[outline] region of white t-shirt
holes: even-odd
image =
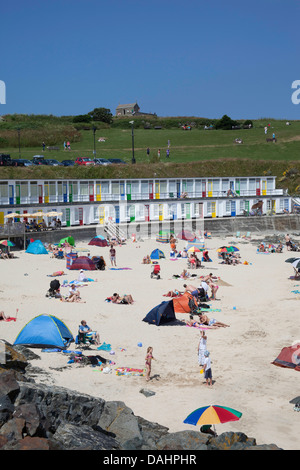
[[[211,368],[211,362],[210,357],[205,357],[204,364],[205,366],[206,364],[205,371],[206,371]]]
[[[204,281],[202,281],[200,287],[200,288],[202,287],[206,292],[210,289],[209,288],[208,284]]]

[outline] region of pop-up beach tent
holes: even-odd
[[[172,300],[170,301],[164,301],[162,302],[151,310],[150,310],[146,316],[143,320],[144,321],[150,324],[154,324],[158,326],[158,325],[168,323],[176,320],[176,317],[174,311],[173,302]]]
[[[28,245],[28,247],[26,251],[26,253],[35,254],[48,254],[48,252],[43,244],[40,240],[36,240],[34,241]]]
[[[61,244],[68,243],[72,246],[75,246],[75,241],[73,237],[71,236],[67,236],[69,237],[66,237],[60,240],[59,244],[58,245],[59,247],[63,245]]]
[[[80,269],[87,270],[96,270],[96,269],[95,265],[91,259],[86,256],[82,256],[73,260],[72,264],[71,264],[69,269],[72,270],[82,270]]]
[[[154,249],[150,255],[150,258],[155,260],[163,258],[165,258],[165,257],[164,253],[160,250],[159,249],[155,249],[155,251]]]
[[[174,308],[174,312],[177,313],[190,313],[196,306],[193,295],[188,292],[186,292],[181,296],[177,297],[172,300]]]
[[[100,235],[91,239],[89,243],[87,244],[90,245],[99,246],[104,247],[109,246],[107,239]]]
[[[285,368],[289,368],[293,369],[297,371],[300,371],[300,343],[295,344],[289,347],[285,347],[283,348],[278,356],[272,363],[274,365]]]
[[[24,326],[18,335],[13,345],[22,345],[31,348],[55,348],[66,349],[68,346],[74,339],[72,334],[66,325],[58,318],[52,315],[41,314],[33,319]]]

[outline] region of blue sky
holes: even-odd
[[[212,2],[199,0],[180,1],[176,0],[15,0],[1,5],[1,47],[0,78],[6,85],[6,104],[0,104],[0,115],[14,113],[68,115],[84,114],[97,107],[108,107],[114,115],[117,104],[137,102],[143,112],[155,112],[160,116],[197,116],[217,118],[227,114],[234,119],[268,117],[290,119],[300,119],[300,106],[292,103],[292,82],[300,79],[299,59],[300,55],[300,0],[253,0],[249,2],[216,0]]]

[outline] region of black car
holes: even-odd
[[[107,160],[113,164],[125,164],[127,163],[123,160],[115,158],[111,159],[109,159]]]
[[[11,158],[9,154],[0,154],[0,166],[12,166],[12,162]]]
[[[76,163],[72,160],[64,160],[61,162],[63,166],[74,166],[75,164]]]
[[[54,166],[62,166],[61,162],[57,161],[59,160],[53,159],[47,159],[45,160],[47,165]]]
[[[32,166],[33,164],[30,160],[24,159],[13,159],[12,161],[12,165],[15,166],[23,166],[21,167],[27,166],[25,167],[29,166]]]
[[[48,164],[46,160],[45,161],[44,156],[38,155],[37,155],[32,158],[32,161],[35,166],[36,165],[46,165]]]

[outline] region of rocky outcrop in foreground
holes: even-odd
[[[13,347],[5,341],[5,363],[0,365],[0,450],[130,450],[134,451],[141,450],[161,451],[168,450],[184,451],[215,450],[281,450],[275,445],[256,445],[256,441],[242,433],[227,432],[215,437],[195,431],[187,430],[170,434],[167,428],[156,423],[150,422],[134,414],[123,402],[115,401],[109,402],[70,390],[66,388],[35,383],[26,370],[34,353],[25,348]]]

